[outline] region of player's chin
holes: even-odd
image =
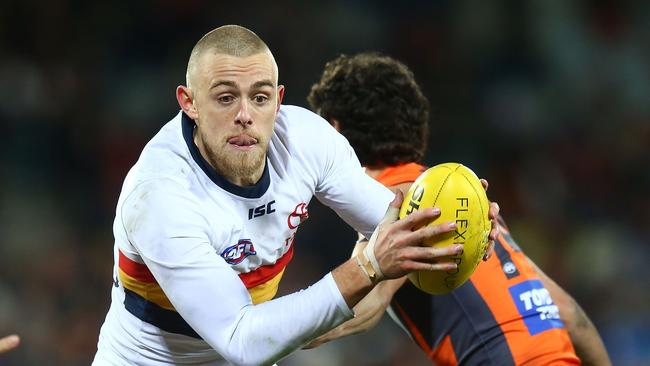
[[[239,166],[242,170],[251,171],[256,171],[260,166],[264,164],[265,158],[265,152],[258,148],[253,149],[245,151],[237,151],[233,154],[235,159],[232,159],[233,164]]]

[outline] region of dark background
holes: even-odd
[[[0,4],[0,329],[0,336],[16,332],[23,336],[21,348],[0,357],[0,365],[88,365],[94,353],[99,329],[109,304],[112,258],[112,219],[122,180],[144,145],[162,125],[178,112],[173,89],[184,81],[186,63],[195,41],[218,25],[233,23],[250,27],[268,43],[278,61],[281,82],[287,87],[285,103],[306,106],[306,95],[326,62],[339,54],[378,50],[402,60],[412,69],[433,107],[430,146],[424,164],[461,161],[490,181],[490,198],[498,202],[515,238],[532,259],[580,302],[598,327],[616,365],[650,365],[650,2],[640,1],[328,1],[209,2],[200,0],[111,2],[56,0],[44,2],[5,0]],[[280,365],[426,365],[425,359],[392,322],[384,321],[372,332],[294,355]],[[283,283],[284,292],[309,285],[347,257],[354,235],[329,211],[314,201],[310,206],[311,217],[298,234],[295,257]]]

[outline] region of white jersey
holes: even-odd
[[[293,240],[298,226],[307,216],[307,206],[314,195],[355,229],[369,236],[383,216],[394,194],[365,174],[348,142],[320,117],[300,107],[282,106],[276,120],[262,177],[255,186],[237,187],[218,174],[203,158],[193,141],[194,121],[181,112],[146,145],[138,161],[127,175],[118,202],[114,224],[114,282],[111,306],[101,331],[94,365],[154,365],[187,364],[215,365],[272,363],[353,316],[330,273],[305,290],[272,300],[285,268],[294,253]]]

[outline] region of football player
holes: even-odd
[[[275,362],[355,315],[351,308],[382,280],[401,277],[412,270],[449,270],[457,267],[446,257],[462,251],[459,245],[439,249],[420,247],[421,241],[455,229],[452,223],[423,227],[439,214],[433,209],[421,210],[395,223],[401,198],[365,174],[347,141],[319,116],[303,108],[281,104],[285,88],[278,83],[278,69],[271,51],[257,35],[245,28],[233,25],[216,28],[199,40],[192,51],[187,68],[187,84],[175,89],[180,112],[151,139],[126,177],[119,197],[113,229],[115,239],[112,302],[100,333],[94,365],[160,365],[183,364],[220,365],[267,365]],[[296,229],[307,216],[306,208],[313,196],[334,209],[348,224],[368,237],[377,232],[367,249],[341,265],[305,290],[273,299],[287,264],[292,259]]]
[[[431,296],[410,285],[405,277],[381,283],[355,307],[356,317],[316,340],[310,346],[369,329],[377,323],[386,309],[436,365],[518,365],[523,364],[546,365],[577,365],[581,360],[584,365],[609,365],[610,361],[596,328],[573,298],[539,269],[525,254],[511,236],[503,219],[499,216],[501,232],[495,244],[495,255],[479,265],[469,281],[447,295]],[[426,148],[429,119],[429,104],[416,82],[412,73],[403,63],[383,55],[366,53],[353,56],[343,55],[327,63],[319,81],[313,85],[308,100],[311,108],[327,120],[349,140],[367,174],[392,190],[405,192],[426,167],[418,163]],[[357,246],[355,253],[366,245],[363,239]]]

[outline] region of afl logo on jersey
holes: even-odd
[[[307,204],[303,202],[298,204],[295,208],[293,212],[288,216],[287,222],[290,229],[295,229],[303,222],[309,217],[308,213]]]
[[[511,262],[509,261],[504,264],[503,265],[503,271],[507,274],[512,274],[516,272],[517,270],[516,266]]]
[[[237,244],[228,247],[220,254],[224,259],[227,263],[232,265],[240,263],[247,257],[251,255],[257,255],[252,242],[250,239],[240,239]]]

